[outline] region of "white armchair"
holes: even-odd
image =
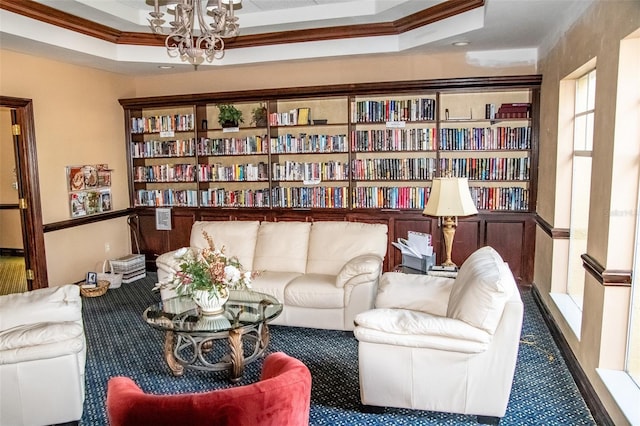
[[[85,337],[81,310],[82,304],[78,285],[65,285],[16,294],[0,296],[0,424],[16,426],[25,425],[47,425],[79,421],[82,415],[85,389],[84,378],[86,354]]]
[[[382,277],[374,309],[361,313],[356,317],[354,334],[359,342],[359,366],[361,401],[365,406],[394,407],[477,415],[481,423],[497,423],[505,414],[514,375],[523,317],[523,305],[511,271],[494,249],[485,246],[472,254],[462,266],[456,279],[394,273],[386,273]]]

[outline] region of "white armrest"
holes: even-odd
[[[0,332],[0,350],[14,349],[19,348],[42,345],[64,341],[83,335],[83,327],[79,324],[75,322],[58,322],[54,323],[48,322],[44,323],[30,324],[16,327]]]
[[[77,321],[82,322],[82,302],[78,286],[69,284],[64,286],[50,287],[22,293],[18,293],[0,296],[0,330],[4,330],[19,326],[44,322]]]
[[[349,285],[357,285],[362,283],[375,281],[379,276],[381,271],[383,259],[376,255],[372,254],[365,254],[353,258],[346,263],[336,277],[336,286],[341,288],[348,284]]]
[[[8,364],[40,359],[46,359],[80,352],[84,346],[84,331],[82,325],[76,322],[59,322],[55,323],[44,323],[32,324],[16,327],[0,332],[0,364]]]
[[[385,344],[446,350],[467,353],[477,353],[486,350],[491,339],[490,335],[485,331],[458,320],[405,309],[374,309],[359,314],[355,319],[356,327],[354,331],[356,338],[360,341]]]
[[[161,254],[156,260],[156,265],[159,270],[164,272],[168,276],[173,276],[178,269],[182,261],[180,257],[176,256],[176,254],[181,253],[186,249],[194,251],[192,247],[184,247],[179,249],[165,253]]]
[[[452,286],[455,280],[451,278],[429,276],[424,275],[387,272],[381,277],[375,304],[375,308],[390,308],[407,309],[424,312],[439,316],[446,316],[447,307]]]

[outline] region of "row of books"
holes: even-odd
[[[135,142],[131,143],[132,158],[174,157],[179,157],[194,156],[196,152],[195,149],[195,139],[190,139],[188,140],[174,140],[168,141],[154,140],[139,142]]]
[[[195,164],[164,164],[162,165],[136,166],[133,170],[135,182],[195,182],[195,172],[197,168]]]
[[[272,126],[304,125],[311,124],[311,112],[310,108],[305,107],[301,108],[292,109],[286,112],[274,112],[269,114],[269,124]]]
[[[429,180],[436,176],[436,168],[437,160],[434,158],[376,158],[372,159],[359,159],[353,160],[352,166],[353,174],[353,178],[357,180]]]
[[[429,98],[422,98],[418,99],[390,100],[375,101],[371,100],[355,102],[352,106],[351,116],[353,122],[362,123],[400,121],[430,121],[435,120],[435,116],[436,106],[435,99]]]
[[[335,135],[320,135],[316,134],[308,135],[303,133],[297,137],[291,134],[283,135],[271,138],[271,153],[323,153],[344,152],[348,152],[348,144],[347,135],[343,134]]]
[[[525,150],[531,148],[531,127],[489,127],[485,128],[444,128],[440,129],[439,147],[444,150],[491,150],[508,149]]]
[[[469,189],[478,209],[487,210],[498,210],[502,211],[506,210],[515,211],[527,211],[529,207],[528,204],[529,190],[524,188],[516,187],[472,187]]]
[[[270,200],[270,189],[257,189],[259,190],[248,189],[231,191],[220,188],[212,188],[201,192],[200,193],[201,206],[208,207],[268,207],[271,205]]]
[[[231,181],[268,181],[268,164],[264,162],[254,164],[236,164],[232,165],[212,164],[200,164],[198,170],[198,177],[201,182],[220,181],[230,182]]]
[[[447,158],[440,159],[440,169],[446,173],[454,177],[466,177],[472,180],[510,180],[525,181],[529,179],[530,171],[530,160],[527,156],[523,158]]]
[[[516,180],[525,181],[529,179],[530,158],[526,157],[522,158],[440,158],[384,158],[356,159],[352,161],[351,169],[353,180],[430,180],[435,177],[438,161],[440,161],[440,167],[452,176],[467,177],[472,180]],[[228,182],[253,181],[267,181],[269,177],[269,165],[265,162],[226,165],[220,164],[171,164],[140,166],[134,168],[134,182],[195,182],[197,177],[199,182],[222,181]],[[349,165],[340,161],[308,162],[285,161],[271,164],[271,175],[273,180],[288,181],[302,181],[312,184],[327,180],[349,180]]]
[[[430,192],[430,187],[382,187],[372,186],[370,187],[359,187],[354,189],[352,203],[353,208],[377,208],[400,209],[423,209]]]
[[[221,188],[214,188],[201,192],[201,205],[205,207],[265,207],[300,208],[348,208],[348,187],[319,187],[278,187],[271,189],[229,191]]]
[[[195,127],[194,124],[194,114],[177,114],[173,115],[156,116],[144,117],[135,117],[131,119],[131,132],[135,134],[146,133],[154,133],[174,131],[193,131]]]
[[[211,188],[200,192],[200,205],[204,207],[265,207],[300,208],[348,208],[348,197],[349,191],[347,187],[314,186],[316,187],[278,187],[271,189],[250,189],[230,191],[223,188]],[[356,187],[352,193],[352,207],[358,208],[422,209],[428,200],[430,187]],[[473,187],[469,189],[477,208],[484,210],[499,210],[528,211],[528,189],[516,187],[502,188]],[[196,206],[199,192],[187,190],[166,190],[144,191],[136,192],[136,206]],[[107,206],[105,211],[110,209],[110,198]]]
[[[205,156],[228,155],[266,154],[268,150],[266,143],[266,136],[249,136],[244,138],[201,138],[197,144],[194,139],[164,141],[154,140],[131,143],[132,158],[183,157],[198,155]],[[530,149],[531,141],[531,127],[499,127],[497,128],[478,128],[440,129],[440,150],[479,150]],[[436,128],[423,129],[395,129],[354,131],[352,135],[352,151],[357,152],[422,151],[436,151]],[[348,141],[346,135],[310,135],[302,134],[298,137],[289,134],[270,138],[270,153],[331,153],[348,151]]]
[[[161,190],[140,190],[136,191],[135,202],[136,206],[153,206],[157,207],[170,206],[197,207],[198,203],[198,191],[194,190],[185,190],[163,189]]]
[[[379,130],[357,130],[352,133],[352,150],[358,152],[399,151],[421,151],[436,150],[436,129],[435,128],[411,129],[403,129],[399,128]]]
[[[349,176],[349,165],[338,161],[331,161],[319,163],[307,162],[299,162],[287,161],[283,163],[272,163],[272,179],[280,181],[302,181],[310,184],[319,183],[320,181],[335,180],[348,180]]]
[[[349,194],[347,187],[331,187],[317,186],[315,187],[277,187],[273,189],[271,193],[273,207],[292,208],[348,208]]]
[[[198,144],[197,149],[198,155],[212,155],[234,155],[257,154],[266,154],[268,150],[267,140],[268,141],[267,135],[263,136],[250,136],[243,138],[201,138]]]

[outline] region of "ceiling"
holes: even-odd
[[[201,67],[244,65],[267,62],[301,60],[375,54],[440,53],[451,51],[464,51],[471,60],[516,63],[534,63],[594,0],[243,0],[236,14],[239,18],[240,36],[226,42],[225,57],[210,64],[205,62]],[[153,9],[153,0],[23,0],[14,2],[0,1],[0,47],[6,49],[130,75],[143,75],[194,70],[189,64],[168,56],[161,37],[153,36],[147,24],[148,13]],[[467,46],[452,46],[457,41],[470,42]]]

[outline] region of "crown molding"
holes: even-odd
[[[225,40],[225,48],[229,49],[303,42],[331,40],[351,38],[396,35],[484,6],[484,0],[449,0],[423,10],[390,22],[287,31],[239,36],[233,39]],[[9,1],[0,2],[0,8],[39,21],[116,44],[147,46],[164,46],[166,36],[151,33],[129,32],[122,31],[82,18],[70,14],[33,1],[25,0]]]

